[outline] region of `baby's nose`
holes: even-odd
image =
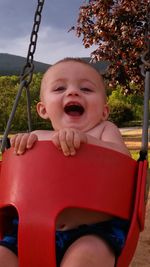
[[[80,93],[80,90],[78,88],[74,87],[70,87],[69,89],[68,87],[67,94],[68,95],[77,95],[77,97]]]

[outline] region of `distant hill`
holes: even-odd
[[[20,75],[21,72],[26,62],[26,58],[24,57],[8,54],[4,53],[0,53],[0,76],[6,75],[10,76],[11,75]],[[35,73],[40,72],[42,73],[45,72],[50,65],[45,63],[37,62],[39,61],[34,61],[34,65],[35,67],[34,71]]]
[[[21,72],[26,62],[26,58],[24,57],[13,55],[5,53],[0,53],[0,76],[2,76],[9,75],[7,76],[16,75],[20,75]],[[35,67],[34,71],[35,73],[39,72],[44,73],[50,65],[45,63],[37,62],[39,61],[34,61],[34,65]],[[100,61],[95,63],[90,63],[103,74],[106,71],[109,64],[108,62],[104,61]],[[88,62],[90,62],[90,58],[88,57],[82,58],[82,59]]]

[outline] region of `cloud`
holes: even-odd
[[[49,1],[45,1],[45,5],[44,6],[42,19],[43,23],[44,26],[48,25],[53,27],[66,28],[66,26],[70,27],[76,23],[77,18],[79,10],[79,7],[83,4],[84,0],[53,0]]]
[[[31,28],[33,21],[34,14],[35,8],[35,1],[30,1],[29,3],[29,0],[25,1],[15,0],[0,0],[0,15],[1,35],[1,39],[4,38],[7,40],[21,36],[28,33],[28,32]]]
[[[35,54],[35,60],[51,64],[60,59],[67,56],[81,57],[85,57],[90,56],[91,51],[95,48],[85,49],[82,44],[82,40],[77,38],[74,32],[68,33],[68,30],[76,23],[78,12],[80,6],[85,0],[52,0],[50,1],[45,1],[45,2],[42,14],[42,19],[39,32],[39,36],[37,44],[37,48]],[[27,1],[13,0],[0,0],[0,20],[1,28],[0,49],[0,53],[8,53],[16,55],[25,56],[27,55],[30,37],[31,32],[33,23],[34,13],[37,5],[36,1],[26,0]]]
[[[45,63],[51,63],[49,64],[56,62],[56,61],[68,56],[77,57],[85,57],[90,56],[91,50],[92,52],[94,48],[89,49],[85,49],[83,45],[82,44],[81,40],[76,37],[74,32],[69,33],[65,30],[63,30],[56,28],[45,27],[43,28],[42,28],[40,33],[37,48],[36,55],[35,57],[39,59],[43,59]]]
[[[20,36],[28,33],[28,30],[30,30],[33,24],[34,16],[37,6],[37,1],[25,0],[27,1],[21,0],[0,0],[0,15],[1,35],[1,39],[3,35],[6,38]],[[46,0],[42,12],[42,19],[41,24],[44,26],[48,26],[62,28],[60,29],[70,27],[75,24],[77,19],[79,8],[83,0]]]
[[[19,55],[25,57],[26,57],[28,49],[28,42],[29,36],[25,36],[21,37],[18,37],[14,38],[10,41],[6,41],[5,39],[0,39],[0,53],[6,53],[10,54]]]
[[[35,55],[34,58],[35,60],[51,64],[65,57],[89,57],[91,52],[94,48],[89,49],[85,49],[83,45],[82,44],[81,40],[76,37],[74,32],[67,33],[69,32],[65,29],[55,28],[54,27],[42,26],[39,32],[38,38]],[[27,36],[23,36],[15,38],[10,42],[5,42],[4,40],[0,40],[0,44],[1,50],[4,53],[8,53],[23,56],[27,57],[26,56],[28,51],[30,35],[25,35]]]

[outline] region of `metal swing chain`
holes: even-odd
[[[145,51],[141,57],[143,64],[141,67],[141,74],[145,77],[145,81],[144,100],[144,110],[143,119],[142,138],[142,145],[140,153],[140,159],[142,160],[146,158],[147,157],[148,145],[148,138],[149,118],[149,106],[150,88],[150,3],[148,4],[147,13],[147,21],[145,37],[147,46],[147,50]]]
[[[41,15],[44,3],[45,0],[38,0],[38,3],[34,18],[34,22],[31,34],[27,57],[26,64],[23,69],[21,74],[20,77],[21,80],[26,80],[27,85],[31,84],[33,72],[34,66],[33,61],[34,55],[36,48],[37,41],[39,28],[41,20]]]
[[[20,99],[23,89],[27,90],[26,91],[27,101],[27,106],[28,126],[28,130],[31,131],[31,102],[29,86],[32,80],[33,75],[34,65],[33,61],[34,59],[34,55],[36,48],[37,41],[39,28],[41,20],[41,14],[43,9],[44,3],[45,0],[38,0],[38,2],[34,17],[34,22],[30,38],[30,42],[25,66],[24,66],[20,76],[20,83],[19,87],[14,104],[10,115],[7,124],[2,141],[1,151],[3,152],[7,146],[8,135],[10,130],[11,125]]]

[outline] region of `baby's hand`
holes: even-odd
[[[23,133],[21,134],[17,134],[13,137],[11,138],[10,142],[12,147],[14,147],[14,151],[17,155],[21,155],[21,154],[25,153],[26,150],[32,148],[34,144],[38,139],[37,135],[36,135],[32,133]]]
[[[58,149],[62,150],[62,151],[65,156],[69,156],[70,155],[72,156],[76,154],[76,150],[80,148],[81,143],[87,143],[87,138],[86,134],[76,129],[70,128],[64,128],[54,133],[54,134],[52,137],[51,141],[55,144]]]

